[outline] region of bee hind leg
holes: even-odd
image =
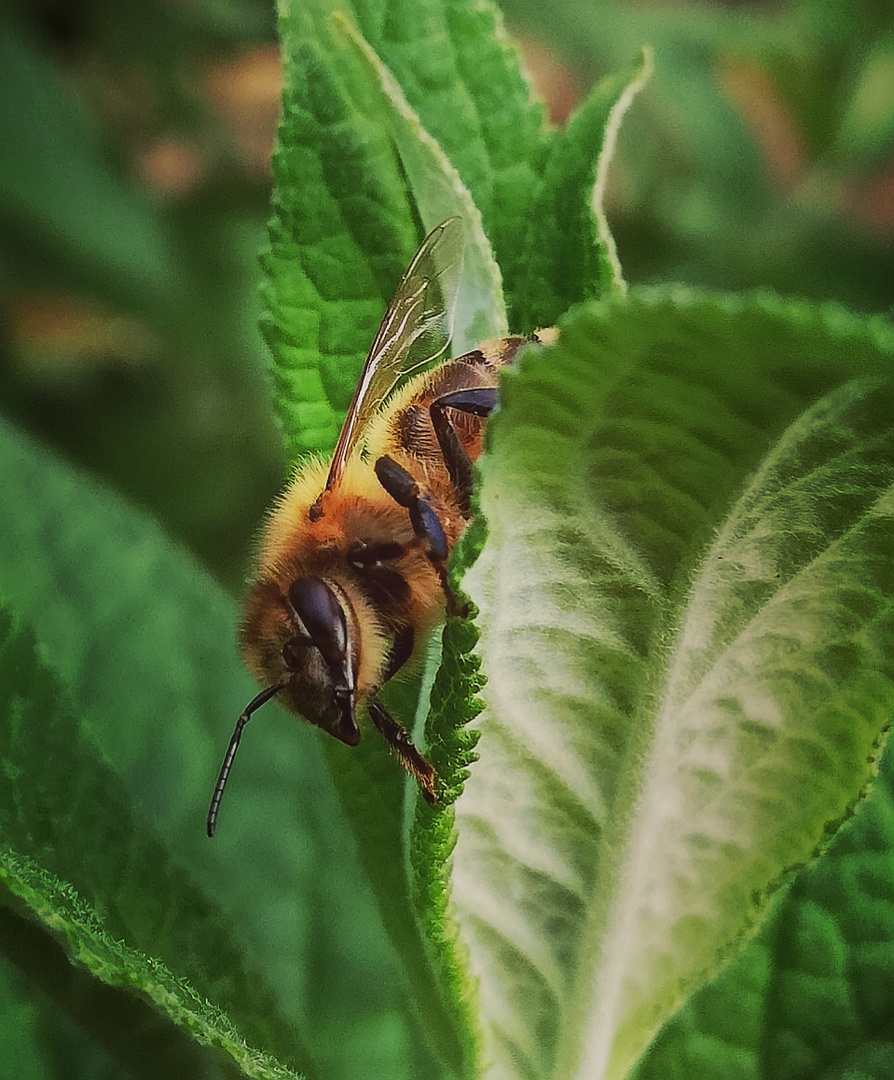
[[[406,771],[418,781],[425,800],[431,804],[437,803],[436,783],[437,775],[433,766],[415,747],[407,730],[391,716],[375,698],[369,705],[369,714],[375,726]]]
[[[432,423],[448,473],[455,490],[460,511],[465,519],[471,516],[471,497],[473,485],[473,473],[471,461],[446,410],[451,409],[486,418],[496,406],[497,392],[494,387],[477,387],[448,393],[432,401],[429,407]]]

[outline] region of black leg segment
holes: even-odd
[[[472,474],[472,464],[451,420],[445,410],[452,409],[481,417],[488,417],[497,404],[497,390],[488,386],[449,392],[432,402],[429,407],[433,427],[452,483],[456,492],[461,513],[468,519],[471,512]]]
[[[420,786],[424,799],[432,805],[438,802],[436,790],[437,775],[431,763],[418,751],[405,728],[391,717],[381,704],[375,699],[369,704],[369,715],[377,729],[407,772],[416,779]]]
[[[387,668],[382,680],[383,684],[389,682],[411,657],[414,649],[415,641],[415,634],[413,626],[407,626],[395,635],[394,641]]]
[[[377,460],[374,467],[377,476],[384,489],[400,505],[408,509],[415,534],[425,541],[428,558],[437,567],[443,567],[448,555],[447,539],[440,521],[432,505],[430,496],[422,491],[410,473],[386,454]]]

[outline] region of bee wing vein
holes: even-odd
[[[462,228],[460,218],[450,218],[433,229],[425,239],[400,282],[383,318],[367,358],[334,452],[326,487],[330,489],[338,485],[346,462],[369,422],[389,396],[400,379],[441,356],[447,348],[462,264]],[[431,344],[418,355],[412,351],[416,341],[433,337]]]

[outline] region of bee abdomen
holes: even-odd
[[[496,373],[502,367],[512,363],[520,348],[534,339],[519,335],[515,335],[483,342],[478,348],[457,358],[456,362],[483,369],[487,371]]]
[[[418,457],[433,457],[439,452],[430,417],[429,407],[415,403],[405,407],[396,417],[396,432],[397,442],[401,449]]]
[[[477,348],[457,358],[457,362],[496,373],[499,369],[513,363],[520,349],[527,344],[549,345],[554,343],[559,335],[556,327],[536,331],[531,336],[513,335],[484,342]]]

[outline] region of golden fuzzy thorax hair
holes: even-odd
[[[318,460],[303,463],[270,514],[259,543],[258,572],[247,597],[241,638],[247,665],[261,683],[287,682],[281,698],[293,711],[316,723],[306,683],[290,674],[282,658],[283,645],[295,631],[286,601],[292,583],[303,578],[319,578],[334,588],[344,600],[356,680],[358,707],[382,684],[396,630],[409,624],[424,633],[439,617],[444,606],[438,576],[413,533],[407,510],[396,503],[383,489],[371,464],[352,454],[338,488],[324,492],[328,466]],[[350,566],[351,549],[359,540],[369,544],[395,542],[407,548],[393,566],[408,585],[407,595],[397,606],[374,602]],[[309,510],[320,500],[321,515],[312,517]],[[316,672],[325,683],[325,671]]]

